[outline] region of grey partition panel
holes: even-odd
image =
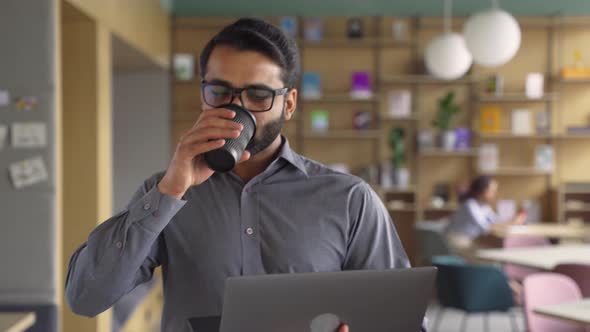
[[[0,90],[8,90],[12,98],[28,96],[37,96],[38,102],[36,109],[29,111],[17,111],[14,103],[7,107],[0,107],[0,124],[11,126],[18,122],[41,122],[46,124],[48,146],[43,148],[25,149],[15,149],[9,144],[0,151],[0,240],[0,305],[55,303],[55,279],[56,263],[55,238],[56,222],[54,217],[55,203],[54,161],[55,157],[54,135],[55,97],[54,52],[55,48],[53,0],[44,1],[36,0],[1,0],[0,5]],[[20,190],[13,188],[8,175],[8,166],[12,163],[36,156],[42,156],[49,175],[49,180]]]

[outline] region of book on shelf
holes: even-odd
[[[297,37],[298,25],[297,18],[294,16],[284,16],[280,18],[279,23],[280,28],[282,29],[285,34],[292,38],[296,38]]]
[[[515,135],[529,135],[533,133],[532,126],[532,118],[531,111],[527,109],[516,109],[512,111],[512,133]]]
[[[411,99],[412,95],[410,90],[404,89],[399,90],[392,90],[388,92],[388,113],[391,118],[407,118],[411,117],[411,105],[412,101]]]
[[[347,34],[348,38],[353,39],[359,39],[363,37],[364,33],[363,22],[361,18],[357,17],[354,17],[347,20]]]
[[[322,97],[321,82],[321,77],[319,73],[315,72],[304,72],[302,78],[302,95],[304,99],[309,99],[311,100],[315,99],[319,99]]]
[[[398,42],[402,42],[407,41],[409,37],[409,33],[408,22],[402,19],[395,19],[392,23],[392,37],[394,41]]]
[[[368,71],[356,71],[352,73],[351,80],[351,90],[350,94],[351,98],[356,99],[369,99],[373,97],[373,93],[372,91],[370,75]]]
[[[418,134],[418,147],[420,151],[427,151],[435,148],[435,135],[433,130],[428,128],[422,128],[424,129],[419,129]]]
[[[535,167],[538,171],[549,172],[554,171],[554,149],[552,145],[538,145],[535,150]]]
[[[489,106],[484,106],[480,108],[480,131],[483,133],[496,133],[500,132],[501,124],[501,110],[499,106],[487,105]]]
[[[567,134],[574,135],[590,135],[590,125],[586,126],[569,126],[567,129]]]
[[[455,129],[455,150],[460,151],[465,151],[470,149],[471,147],[471,129],[467,128],[460,127]]]
[[[498,170],[499,164],[499,150],[497,144],[482,144],[479,149],[478,160],[478,167],[480,171],[487,172],[493,172]]]
[[[311,128],[313,132],[324,133],[328,132],[329,126],[329,112],[325,110],[321,110],[317,109],[316,110],[312,110],[310,113],[311,121]]]
[[[543,97],[544,93],[544,75],[541,73],[530,73],[526,75],[525,90],[525,94],[527,98],[534,99],[539,99]]]
[[[323,21],[319,18],[306,18],[304,24],[304,39],[307,41],[318,42],[323,39],[323,34],[324,30],[323,25]]]
[[[373,113],[374,112],[361,110],[362,111],[356,111],[353,116],[353,128],[357,130],[368,130],[372,128],[373,126]]]
[[[184,53],[178,53],[173,55],[173,67],[176,80],[181,81],[191,81],[194,77],[194,57],[192,54]]]
[[[547,110],[541,110],[536,113],[536,128],[537,134],[542,135],[547,135],[551,133],[551,113]]]
[[[486,79],[486,83],[485,92],[488,94],[492,94],[496,96],[501,96],[503,92],[503,76],[497,74],[495,75],[490,76]]]

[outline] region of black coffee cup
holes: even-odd
[[[239,137],[232,139],[227,139],[223,147],[205,153],[204,158],[209,168],[217,172],[228,172],[234,168],[241,158],[244,151],[249,147],[253,140],[256,130],[256,118],[245,108],[235,104],[226,104],[217,108],[224,108],[235,112],[235,116],[232,120],[243,125],[243,129]]]

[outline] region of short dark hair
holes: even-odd
[[[215,47],[219,45],[226,45],[241,51],[253,51],[261,53],[268,57],[282,68],[281,79],[287,88],[294,88],[299,74],[300,66],[299,52],[296,42],[288,36],[279,28],[272,24],[260,19],[252,18],[242,18],[225,27],[207,43],[200,56],[200,71],[203,78],[205,76],[210,55]]]
[[[490,185],[494,180],[491,176],[481,175],[472,180],[468,192],[460,196],[460,201],[464,201],[468,199],[472,198],[476,199],[488,189]]]

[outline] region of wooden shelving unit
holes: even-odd
[[[586,224],[590,223],[590,182],[584,183],[566,183],[560,186],[558,192],[558,221],[564,223],[569,223],[578,221]]]
[[[391,201],[403,201],[407,207],[390,212],[410,257],[414,254],[414,221],[446,216],[458,208],[451,203],[442,209],[432,209],[429,205],[434,185],[443,182],[454,184],[466,181],[480,173],[475,167],[479,143],[497,143],[502,153],[500,169],[490,175],[498,177],[503,197],[517,200],[536,199],[545,207],[550,205],[548,191],[567,181],[590,181],[590,173],[578,163],[590,163],[587,141],[590,135],[567,135],[563,118],[581,119],[579,108],[588,108],[581,85],[590,83],[590,79],[578,80],[555,79],[562,60],[554,54],[571,52],[578,47],[583,54],[590,54],[590,43],[581,43],[576,34],[561,33],[562,25],[523,21],[522,38],[528,43],[509,64],[494,71],[475,66],[466,77],[451,82],[424,75],[422,54],[432,37],[442,31],[442,21],[435,18],[402,18],[408,25],[408,41],[396,41],[391,38],[391,23],[400,18],[386,17],[363,17],[366,38],[358,40],[345,38],[346,17],[331,17],[324,20],[325,39],[319,42],[299,41],[303,70],[320,72],[324,95],[319,99],[302,99],[301,91],[295,119],[287,123],[286,133],[291,145],[297,152],[326,164],[337,163],[349,164],[353,173],[360,167],[380,164],[391,157],[388,142],[389,129],[402,127],[407,135],[408,167],[411,172],[411,187],[406,189],[384,189],[372,184],[386,204]],[[414,141],[419,130],[430,126],[437,108],[437,100],[450,90],[455,91],[462,110],[454,124],[473,129],[473,149],[463,152],[435,150],[419,151]],[[525,107],[548,110],[551,114],[552,134],[513,135],[506,127],[500,133],[488,134],[478,132],[479,125],[475,120],[479,107],[497,103],[501,107]],[[191,23],[184,17],[173,21],[172,53],[192,53],[196,60],[206,41],[229,20],[220,18],[215,25],[211,19],[207,25]],[[187,82],[172,80],[173,116],[173,138],[190,127],[198,115],[193,109],[199,105],[199,79]],[[549,144],[555,147],[555,171],[550,173],[538,171],[529,167],[506,167],[502,165],[523,165],[534,144]],[[407,118],[390,118],[387,107],[387,93],[394,89],[408,89],[412,95],[412,116]],[[367,100],[350,98],[350,73],[358,70],[369,71],[372,80],[374,96]],[[545,72],[547,92],[541,99],[530,99],[518,92],[524,90],[524,79],[529,72]],[[310,113],[315,108],[330,111],[330,127],[326,134],[311,132]],[[483,94],[483,83],[488,76],[498,73],[504,77],[505,92],[501,97]],[[359,110],[372,112],[374,125],[370,131],[353,130],[352,116]],[[562,219],[565,210],[544,208],[542,220]],[[567,47],[560,47],[559,39],[568,40]],[[509,117],[509,109],[501,115]],[[577,160],[578,164],[572,164],[568,160]],[[299,27],[305,26],[300,18]]]

